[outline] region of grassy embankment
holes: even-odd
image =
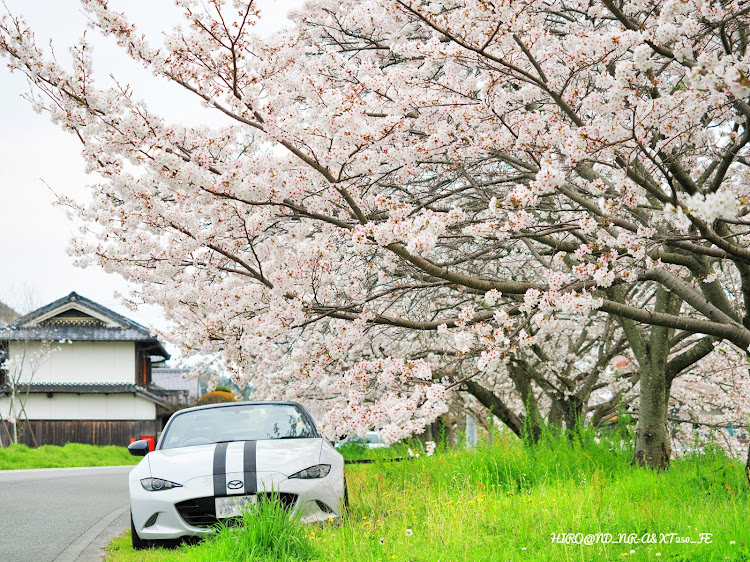
[[[132,551],[128,532],[113,542],[107,562],[146,561],[343,560],[453,561],[458,560],[676,560],[687,561],[750,560],[750,493],[741,465],[711,451],[704,455],[675,460],[669,472],[661,475],[630,466],[630,448],[585,439],[585,443],[560,440],[531,449],[516,443],[503,442],[473,451],[438,451],[437,455],[404,462],[351,465],[347,467],[352,513],[343,523],[306,527],[287,522],[285,517],[271,511],[249,518],[246,529],[224,530],[203,543],[172,550]],[[620,534],[638,536],[638,542],[616,544],[569,545],[552,543],[552,533],[611,534],[613,543],[621,539]],[[677,537],[700,542],[702,533],[710,533],[710,543],[680,544]],[[640,543],[645,533],[669,542]]]
[[[69,443],[62,447],[47,445],[42,446],[37,449],[30,448],[24,445],[12,445],[6,448],[0,448],[0,470],[42,468],[131,465],[137,463],[140,459],[130,455],[125,447],[109,446],[102,447],[73,443]]]

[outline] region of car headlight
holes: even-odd
[[[322,478],[328,475],[331,469],[331,465],[327,464],[319,464],[300,471],[288,477],[290,478],[311,479]]]
[[[145,478],[140,481],[144,489],[150,491],[158,491],[172,489],[178,487],[182,487],[182,485],[177,483],[162,479],[158,478]]]

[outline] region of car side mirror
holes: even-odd
[[[128,450],[131,455],[136,456],[144,456],[148,454],[150,450],[149,443],[147,440],[139,440],[132,443],[128,446]]]

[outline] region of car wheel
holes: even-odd
[[[134,550],[142,550],[150,547],[149,542],[140,538],[135,529],[131,511],[131,538],[132,546]]]
[[[349,503],[348,488],[345,480],[344,485],[344,513],[345,515],[349,515]]]

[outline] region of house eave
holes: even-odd
[[[167,401],[139,385],[123,383],[119,384],[61,383],[32,383],[18,385],[18,392],[22,394],[80,394],[103,395],[113,394],[118,395],[131,394],[148,400],[162,407],[169,408]],[[0,387],[0,396],[11,395],[11,387],[7,383]]]

